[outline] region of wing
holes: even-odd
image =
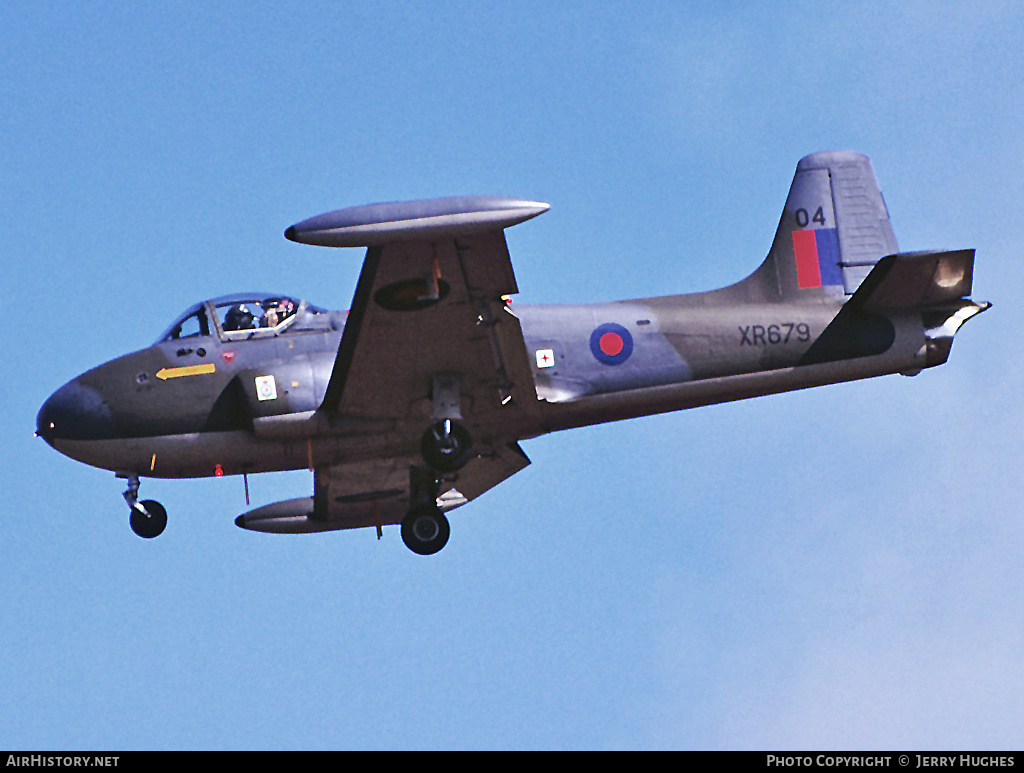
[[[236,524],[250,530],[278,533],[304,533],[399,524],[409,508],[410,494],[417,468],[415,458],[397,458],[342,464],[317,469],[314,478],[314,496],[284,501],[258,508],[236,518]],[[515,442],[474,458],[460,470],[445,478],[445,489],[437,499],[439,507],[446,511],[467,503],[528,465],[529,460]]]
[[[396,422],[430,421],[437,377],[452,378],[458,386],[453,414],[478,431],[476,437],[501,436],[501,426],[513,412],[536,410],[535,388],[521,327],[503,298],[518,291],[502,229],[548,210],[547,204],[494,197],[472,197],[374,205],[347,209],[312,218],[285,231],[291,240],[328,246],[369,246],[321,410],[339,420],[347,418]]]
[[[410,507],[410,491],[414,486],[418,460],[403,457],[385,460],[339,465],[317,470],[315,478],[312,518],[327,529],[342,529],[399,524]],[[437,499],[440,508],[447,511],[467,503],[528,465],[530,461],[517,445],[513,443],[475,457],[456,473],[446,476],[443,491]]]
[[[435,498],[443,511],[468,502],[529,464],[516,441],[515,428],[525,414],[534,415],[538,408],[532,370],[518,319],[511,312],[505,298],[518,291],[502,229],[546,211],[547,205],[513,199],[475,197],[377,205],[341,210],[304,221],[286,230],[287,238],[312,245],[369,247],[320,411],[338,431],[356,426],[376,449],[348,447],[353,456],[315,469],[313,497],[270,505],[241,516],[238,522],[246,528],[268,531],[318,531],[400,523],[414,501]],[[432,423],[442,418],[456,420],[472,435],[474,456],[457,469],[443,472],[427,469],[419,450],[420,440]]]
[[[404,418],[417,401],[430,400],[433,374],[457,374],[463,402],[469,404],[474,423],[491,422],[504,406],[527,407],[536,402],[531,369],[519,323],[501,297],[517,291],[503,233],[498,231],[431,242],[399,242],[369,249],[323,404],[324,410],[343,415],[377,419]]]

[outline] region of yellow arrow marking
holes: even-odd
[[[214,363],[206,363],[204,364],[170,368],[163,368],[156,373],[156,377],[162,380],[181,377],[213,373],[215,372],[216,368]]]

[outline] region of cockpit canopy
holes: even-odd
[[[158,342],[213,335],[217,336],[223,341],[235,341],[261,337],[269,337],[297,331],[323,329],[330,327],[329,315],[325,310],[289,296],[269,293],[248,293],[221,297],[195,304],[187,310],[163,333]]]

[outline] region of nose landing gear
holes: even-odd
[[[166,526],[167,520],[167,514],[165,508],[159,503],[153,500],[138,501],[139,479],[137,475],[131,474],[120,476],[128,479],[128,487],[123,496],[130,509],[130,525],[134,533],[142,538],[151,539],[160,535]]]

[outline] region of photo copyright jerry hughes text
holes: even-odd
[[[5,766],[30,767],[117,767],[119,756],[100,756],[94,755],[86,756],[53,755],[31,754],[8,754],[6,758]]]
[[[1016,761],[1015,755],[984,755],[970,754],[948,755],[925,755],[916,753],[895,755],[834,755],[820,754],[815,756],[799,755],[767,755],[766,765],[770,767],[807,767],[826,768],[867,767],[940,768],[1013,767]]]

